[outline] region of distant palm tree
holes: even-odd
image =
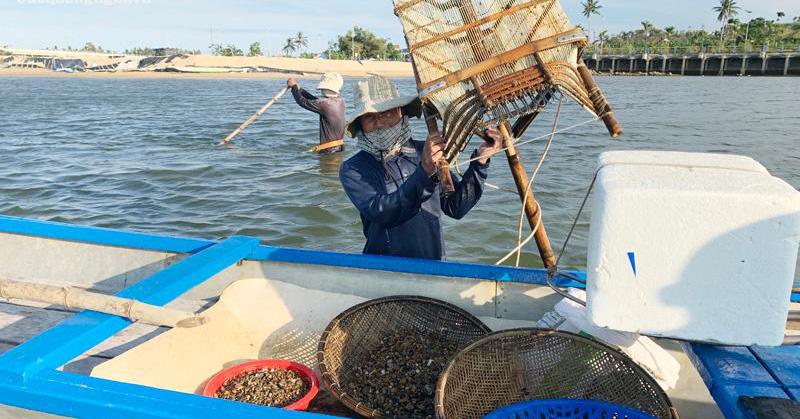
[[[599,11],[602,7],[599,3],[599,0],[587,0],[581,3],[584,8],[583,14],[588,20],[588,34],[591,42],[591,19],[592,15],[596,14],[597,15],[601,15]]]
[[[653,29],[654,29],[654,25],[650,22],[648,21],[644,21],[640,23],[642,24],[644,34],[647,38],[648,37],[650,36]]]
[[[291,55],[293,52],[297,51],[296,38],[288,38],[285,45],[282,49],[282,51],[287,55]]]
[[[778,21],[780,21],[784,16],[785,18],[785,13],[780,11],[778,12],[777,13]]]
[[[302,48],[306,48],[308,44],[308,38],[302,33],[304,32],[298,32],[294,39],[296,48],[298,49],[302,47]]]
[[[738,13],[741,9],[737,4],[735,0],[720,0],[720,6],[715,7],[711,10],[718,13],[718,21],[723,22],[722,30],[720,37],[720,44],[723,43],[728,21],[732,18],[738,15]]]
[[[609,40],[608,32],[606,29],[598,34],[598,40],[601,42],[601,46],[602,45]]]
[[[605,45],[609,40],[608,32],[609,31],[605,30],[601,32],[600,32],[598,36],[598,39],[600,43],[600,47],[601,53],[602,55],[602,51],[605,46]]]

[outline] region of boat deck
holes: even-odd
[[[530,316],[537,316],[535,310],[552,306],[553,296],[530,291],[531,284],[544,285],[547,274],[536,270],[386,258],[284,249],[261,246],[254,238],[234,237],[218,242],[180,239],[45,223],[0,216],[0,234],[110,246],[108,252],[133,248],[159,252],[142,256],[121,276],[100,272],[95,276],[108,279],[83,288],[192,312],[202,311],[216,302],[222,289],[199,291],[210,283],[217,287],[236,278],[219,278],[222,272],[248,261],[269,261],[271,273],[285,269],[281,264],[324,265],[315,274],[315,282],[335,267],[345,267],[350,278],[336,277],[338,281],[326,286],[336,290],[350,286],[388,292],[385,288],[403,281],[404,274],[441,299],[469,299],[485,315],[500,317],[509,310],[526,310]],[[88,376],[93,368],[164,332],[165,328],[136,324],[115,316],[83,311],[79,313],[50,306],[26,307],[12,302],[0,303],[0,403],[70,417],[106,419],[112,417],[147,418],[282,418],[307,414],[260,407]],[[708,395],[700,382],[698,371],[727,419],[744,418],[736,400],[739,395],[767,395],[796,399],[800,390],[800,346],[774,349],[725,348],[703,345],[683,345],[698,370],[683,371],[681,378],[686,406],[700,407],[706,415],[685,417],[703,419],[718,416],[708,410]],[[377,271],[395,273],[368,285],[357,275],[361,272],[374,276]],[[438,283],[458,284],[462,292],[453,292],[452,288],[435,289]],[[415,274],[439,277],[435,282],[425,282]],[[76,281],[66,278],[63,285],[75,285]],[[57,278],[64,275],[61,271],[49,275]],[[533,308],[531,301],[537,301],[541,307]],[[441,281],[449,276],[454,281]]]
[[[753,347],[725,347],[700,344],[685,344],[684,347],[721,410],[727,419],[749,419],[738,402],[741,396],[759,396],[800,401],[800,346],[786,346],[773,348]]]
[[[35,306],[26,301],[24,306],[13,301],[0,302],[0,355],[69,319],[78,312],[61,307],[41,305]],[[143,342],[169,330],[168,328],[148,325],[140,323],[134,323],[60,368],[66,372],[89,375],[94,367],[121,354]],[[167,306],[187,312],[199,312],[213,305],[216,299],[202,300],[195,300],[180,298]],[[93,288],[90,290],[109,293],[102,289]]]

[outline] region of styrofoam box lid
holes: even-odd
[[[694,194],[700,192],[709,195],[737,195],[760,199],[771,198],[775,201],[783,202],[787,201],[791,202],[790,207],[797,211],[800,205],[800,192],[783,180],[770,175],[764,167],[753,159],[741,156],[699,153],[636,151],[615,151],[601,154],[599,168],[598,189],[607,190],[620,190],[659,191],[676,195]]]
[[[667,166],[728,169],[748,171],[769,174],[768,170],[758,162],[750,157],[735,155],[665,151],[611,151],[602,153],[599,158],[598,169],[606,166],[623,164],[628,165]]]

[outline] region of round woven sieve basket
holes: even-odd
[[[346,406],[363,416],[379,419],[396,419],[381,411],[381,406],[351,391],[347,392],[348,384],[354,381],[357,369],[369,367],[371,348],[378,346],[389,333],[401,332],[410,336],[432,336],[452,343],[459,349],[489,333],[490,329],[474,316],[451,304],[437,300],[418,296],[394,296],[369,301],[350,308],[333,319],[322,335],[317,354],[318,364],[322,385]],[[404,360],[397,360],[398,365]]]
[[[548,399],[576,399],[600,401],[628,407],[661,419],[677,419],[677,414],[666,394],[646,372],[626,355],[605,344],[573,334],[543,329],[515,329],[493,333],[471,344],[454,357],[440,376],[436,391],[436,414],[438,419],[479,419],[504,406],[526,401]]]

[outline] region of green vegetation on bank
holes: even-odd
[[[743,49],[751,48],[759,51],[764,45],[771,46],[783,45],[794,48],[800,44],[800,23],[780,23],[762,18],[757,18],[747,22],[742,22],[737,19],[731,19],[727,26],[725,36],[720,31],[710,32],[703,30],[678,30],[674,27],[657,28],[648,21],[642,22],[642,28],[609,36],[607,31],[600,32],[592,44],[596,47],[625,49],[670,48],[698,47],[702,46],[713,47],[721,44],[726,47],[737,46]]]
[[[753,13],[743,9],[733,0],[720,0],[720,5],[712,9],[721,25],[719,30],[711,32],[701,29],[678,30],[673,26],[658,28],[648,21],[641,22],[642,28],[611,35],[606,31],[600,32],[592,41],[593,46],[605,49],[629,49],[634,50],[647,49],[701,47],[711,47],[718,46],[727,48],[736,47],[747,50],[759,50],[764,46],[786,46],[795,49],[800,43],[800,16],[793,18],[791,22],[783,22],[786,13],[778,11],[775,20],[760,17],[744,21],[737,17],[744,13]],[[600,15],[600,7],[599,0],[588,0],[582,3],[584,9],[583,14],[587,19],[590,28],[592,14]]]
[[[355,28],[342,35],[338,35],[335,42],[330,42],[326,54],[329,59],[368,59],[391,60],[402,60],[405,55],[399,48],[386,40],[378,37],[368,30],[359,27]],[[320,55],[308,51],[309,38],[302,32],[298,32],[295,36],[287,38],[281,49],[285,56],[295,56],[295,54],[301,58],[314,58]],[[231,44],[224,46],[220,44],[214,44],[209,47],[213,55],[222,56],[245,56],[244,51],[235,45]],[[261,56],[263,53],[260,42],[255,42],[249,46],[248,56]]]
[[[224,46],[220,44],[212,44],[209,48],[211,49],[212,55],[219,56],[244,56],[244,51],[235,46],[236,45],[231,44]]]
[[[378,37],[364,28],[356,27],[346,33],[338,36],[335,42],[330,43],[328,53],[329,57],[333,59],[352,59],[350,58],[363,59],[399,60],[404,58],[404,54],[391,43],[384,39]]]
[[[286,42],[282,50],[287,56],[290,56],[301,48],[307,48],[308,44],[308,39],[302,32],[298,32],[294,37],[287,38]],[[308,53],[305,50],[304,53]]]
[[[253,57],[262,56],[263,54],[260,42],[255,42],[250,45],[249,49],[248,56]]]

